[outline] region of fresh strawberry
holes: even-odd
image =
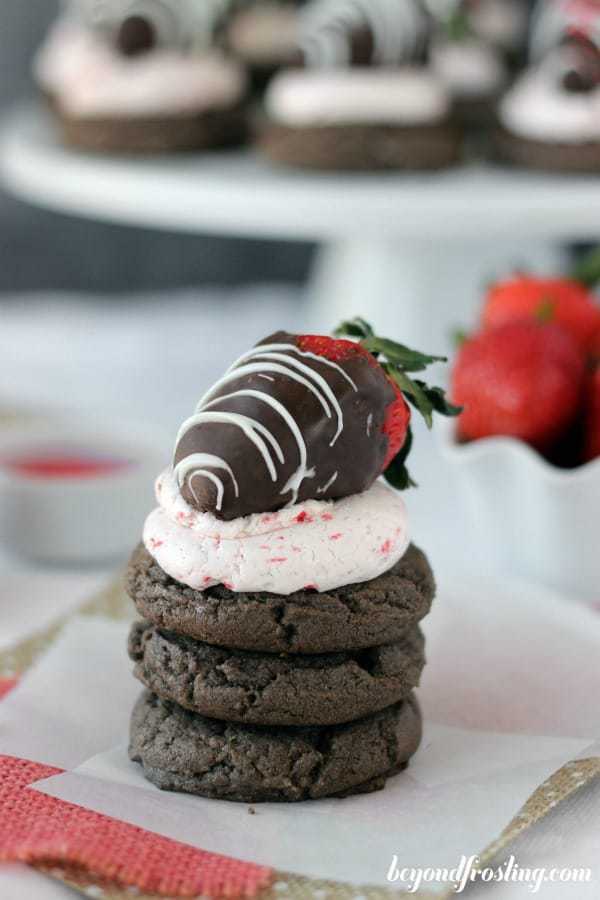
[[[584,425],[585,429],[584,450],[584,458],[586,462],[600,457],[600,366],[597,366],[590,376],[586,386],[585,399],[585,412]]]
[[[431,428],[434,411],[447,416],[456,415],[461,411],[447,403],[443,390],[439,388],[431,388],[423,382],[412,378],[409,373],[422,371],[435,362],[446,362],[445,358],[423,354],[389,340],[377,337],[369,324],[358,318],[341,324],[335,332],[336,337],[305,335],[298,338],[297,343],[299,349],[324,357],[330,361],[340,363],[354,356],[359,356],[367,361],[369,365],[379,369],[394,391],[395,398],[388,406],[382,430],[389,442],[382,470],[387,480],[399,489],[404,489],[414,484],[406,468],[406,460],[412,446],[411,413],[408,403],[417,408]]]
[[[311,335],[304,335],[299,337],[297,343],[300,350],[312,353],[338,363],[343,362],[352,357],[359,356],[367,360],[370,365],[381,370],[383,375],[390,383],[397,398],[387,408],[385,421],[382,429],[388,438],[388,447],[383,468],[383,472],[404,446],[407,437],[411,419],[411,412],[399,386],[387,373],[370,351],[357,342],[327,336]]]
[[[523,275],[496,283],[488,291],[482,315],[483,329],[493,328],[524,319],[542,319],[555,322],[571,334],[583,351],[588,351],[591,344],[600,332],[600,307],[596,304],[594,295],[581,282],[566,278],[547,279]]]
[[[600,330],[595,336],[592,341],[588,353],[589,359],[592,364],[600,364]]]
[[[462,345],[453,371],[452,384],[453,401],[462,405],[464,410],[459,419],[459,435],[467,441],[495,435],[505,435],[519,438],[542,451],[549,448],[566,430],[578,413],[584,374],[583,355],[573,338],[557,325],[525,321],[518,321],[484,332],[468,340]]]

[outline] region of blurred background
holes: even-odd
[[[300,283],[306,275],[312,254],[311,246],[298,243],[192,237],[103,225],[35,210],[8,197],[0,187],[0,291],[63,289],[110,292],[130,291],[212,283],[231,284],[267,281]],[[0,114],[18,98],[32,93],[30,70],[32,56],[57,12],[57,0],[28,0],[27,4],[0,3]]]
[[[327,256],[311,243],[212,237],[105,224],[27,205],[0,188],[0,422],[38,416],[46,422],[54,416],[92,417],[104,431],[153,427],[155,452],[166,462],[175,430],[223,368],[256,341],[278,329],[301,332],[312,320],[310,299],[318,293],[330,325],[341,316],[371,316],[379,331],[410,342],[416,330],[424,350],[449,350],[452,328],[473,326],[485,282],[523,265],[548,273],[564,270],[574,247],[561,244],[564,234],[592,242],[597,236],[578,226],[580,212],[587,223],[595,221],[588,204],[575,205],[568,192],[586,190],[575,177],[560,194],[562,209],[553,223],[553,184],[543,176],[505,170],[498,175],[476,168],[464,194],[459,169],[457,189],[452,170],[435,181],[405,179],[421,224],[404,215],[399,197],[388,190],[384,176],[363,176],[375,189],[370,222],[352,221],[353,239],[342,246],[330,271]],[[415,534],[422,535],[435,561],[443,559],[451,565],[474,564],[475,548],[466,561],[462,552],[468,527],[477,527],[477,519],[458,523],[455,481],[430,436],[421,433],[412,469],[425,490],[410,492],[409,501]],[[32,57],[59,9],[56,0],[30,0],[25,4],[0,3],[0,120],[8,115],[12,106],[37,96],[30,74]],[[431,218],[419,191],[438,197],[438,183],[446,187],[440,213]],[[528,218],[514,212],[512,204],[528,207],[528,184],[535,181],[539,205]],[[447,517],[431,515],[433,497],[442,509],[455,511],[454,528],[448,529]],[[488,182],[493,180],[502,224],[489,208]],[[138,536],[143,516],[136,511],[131,539],[124,542],[121,556]],[[403,226],[390,238],[385,229],[386,215]],[[297,188],[304,175],[276,175]],[[453,204],[456,194],[466,215],[457,217]],[[150,477],[144,495],[145,508],[152,503]],[[332,208],[331,219],[346,225]],[[352,196],[353,177],[344,183]],[[471,215],[471,192],[478,211]],[[297,214],[286,209],[288,223]]]

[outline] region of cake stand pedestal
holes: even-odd
[[[310,173],[276,168],[248,151],[154,158],[129,158],[83,155],[62,148],[49,115],[38,105],[18,108],[5,122],[0,141],[0,171],[7,189],[34,204],[99,220],[175,231],[317,242],[319,246],[309,287],[308,324],[315,329],[328,328],[341,318],[359,314],[371,318],[378,329],[437,350],[448,349],[452,329],[473,323],[484,283],[512,268],[557,270],[564,263],[558,247],[574,240],[592,240],[600,234],[600,178],[539,175],[475,163],[445,172],[421,175]]]

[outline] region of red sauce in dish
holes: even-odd
[[[33,451],[3,459],[2,464],[5,469],[15,474],[36,479],[88,479],[109,476],[132,466],[132,460],[108,456],[103,456],[76,450],[53,451]]]

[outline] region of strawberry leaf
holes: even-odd
[[[591,289],[597,286],[600,281],[600,247],[596,247],[584,256],[582,260],[578,263],[571,273],[571,277]]]
[[[398,368],[389,365],[384,367],[388,375],[396,382],[407,399],[421,414],[427,423],[428,428],[432,428],[434,407],[423,388],[424,383],[412,380],[405,372]]]
[[[374,335],[373,327],[363,319],[358,316],[353,319],[342,323],[334,330],[334,336],[341,337],[347,336],[357,338],[368,338]]]
[[[384,475],[387,482],[397,490],[402,491],[418,486],[413,480],[406,466],[406,461],[412,448],[413,438],[412,428],[408,427],[405,443],[402,448],[386,469]]]
[[[413,350],[403,345],[387,339],[371,335],[360,342],[363,347],[373,353],[384,354],[389,363],[395,364],[407,372],[422,371],[432,364],[438,362],[448,362],[446,357],[428,355]]]
[[[451,41],[461,42],[472,36],[473,32],[469,16],[467,11],[458,7],[455,11],[450,14],[445,22],[445,26],[448,36]]]
[[[455,349],[460,349],[463,345],[469,338],[469,334],[465,329],[457,328],[452,332],[451,337],[452,343]]]
[[[376,336],[370,325],[361,318],[355,318],[341,324],[334,333],[336,336],[358,338],[361,347],[373,355],[389,379],[396,384],[406,399],[423,417],[429,428],[433,426],[433,415],[436,413],[447,416],[458,416],[462,410],[447,401],[444,391],[439,387],[431,387],[423,381],[412,378],[410,374],[423,371],[432,364],[447,361],[447,357],[421,353],[394,341]],[[384,475],[388,482],[400,491],[415,486],[406,466],[406,461],[412,447],[412,432],[409,426],[403,447],[385,470]]]
[[[555,305],[553,300],[550,296],[543,299],[535,313],[535,319],[541,324],[547,324],[553,321],[555,317]]]
[[[417,382],[425,394],[432,405],[435,412],[445,416],[452,417],[460,415],[464,408],[453,404],[447,400],[445,392],[441,387],[428,387],[424,382]]]

